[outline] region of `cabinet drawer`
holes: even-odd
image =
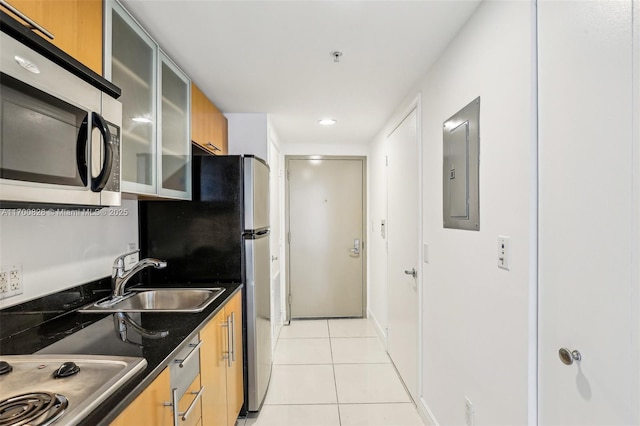
[[[172,362],[170,366],[170,375],[171,389],[177,389],[178,399],[185,393],[200,371],[200,341],[197,335],[181,350]]]
[[[200,376],[198,375],[190,385],[185,393],[179,401],[178,405],[179,409],[179,413],[186,413],[179,417],[179,425],[183,426],[195,426],[201,421],[202,413],[201,402],[199,398],[188,413],[187,412],[196,399],[198,393],[201,389]],[[182,418],[186,415],[186,419]]]

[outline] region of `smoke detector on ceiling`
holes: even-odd
[[[342,52],[338,51],[333,51],[329,54],[333,57],[333,61],[337,63],[338,62],[340,62],[340,58],[343,54]]]

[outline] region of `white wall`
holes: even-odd
[[[368,160],[368,227],[367,232],[368,236],[367,293],[367,306],[368,316],[375,326],[386,347],[387,330],[387,265],[386,261],[387,251],[387,242],[381,231],[381,221],[387,221],[387,206],[386,149],[385,140],[389,132],[386,128],[371,142]]]
[[[105,208],[96,216],[61,216],[61,214],[74,214],[73,209],[59,213],[47,213],[43,216],[0,216],[0,265],[22,264],[24,294],[0,301],[0,308],[11,306],[16,304],[111,275],[112,265],[115,257],[129,250],[129,243],[134,243],[138,248],[138,213],[136,201],[123,200],[121,208]],[[113,214],[124,214],[126,209],[126,216],[109,216]]]
[[[532,39],[533,17],[530,2],[484,2],[407,99],[422,93],[423,188],[423,242],[429,244],[430,263],[423,265],[422,334],[421,397],[417,407],[435,424],[465,424],[465,395],[473,402],[476,424],[508,425],[527,424],[530,418],[530,395],[535,392],[535,377],[529,366],[535,364],[535,335],[530,334],[530,328],[536,330],[529,314],[535,307],[535,280],[530,280],[530,246],[535,246],[534,219],[531,193],[535,182],[534,139],[532,81]],[[442,123],[478,96],[481,97],[480,118],[480,232],[444,229],[442,223]],[[511,235],[511,271],[497,269],[497,235]],[[371,283],[371,310],[375,317],[385,318],[383,279],[374,279]],[[381,156],[382,135],[372,142],[370,153],[372,159]],[[385,211],[377,200],[370,203],[372,219],[376,219]],[[384,261],[370,252],[371,275],[376,264]],[[382,169],[372,160],[371,173],[380,173]],[[371,175],[371,182],[383,180],[380,176]],[[370,194],[372,201],[380,195]]]
[[[251,154],[267,161],[268,157],[269,144],[268,117],[266,113],[226,113],[224,114],[228,121],[228,153],[231,155],[240,155]]]
[[[282,146],[284,155],[314,155],[337,156],[366,156],[369,150],[368,145],[354,144],[317,144],[295,143],[288,143],[284,142]]]

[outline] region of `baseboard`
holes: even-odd
[[[416,403],[418,413],[421,418],[425,424],[425,425],[430,426],[439,426],[439,424],[435,418],[435,417],[427,405],[425,400],[421,396],[417,404]]]
[[[378,335],[378,336],[382,342],[385,349],[385,350],[389,349],[387,347],[387,340],[386,329],[383,329],[379,322],[373,313],[369,310],[367,310],[367,316],[373,325]]]

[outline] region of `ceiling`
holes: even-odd
[[[275,1],[151,0],[121,0],[125,6],[168,54],[223,112],[263,112],[269,114],[274,129],[282,143],[322,143],[362,144],[370,142],[397,106],[421,78],[478,6],[479,0],[356,1],[304,0]],[[323,118],[337,119],[335,126],[320,126],[317,121]],[[344,52],[339,62],[333,62],[332,51]]]

